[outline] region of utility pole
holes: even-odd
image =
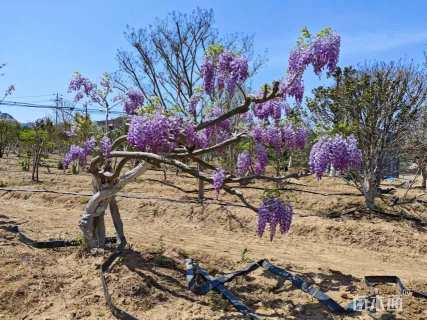
[[[55,106],[56,106],[55,111],[55,126],[59,125],[58,124],[58,113],[60,105],[59,93],[56,93]]]

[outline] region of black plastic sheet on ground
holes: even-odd
[[[315,286],[308,283],[302,278],[272,264],[267,260],[260,260],[249,264],[244,268],[235,272],[216,277],[211,276],[208,272],[195,263],[190,259],[186,259],[187,281],[187,285],[190,290],[196,294],[201,295],[207,294],[211,290],[215,290],[227,300],[241,313],[249,319],[259,320],[261,318],[228,289],[225,287],[225,283],[232,281],[235,277],[246,275],[261,267],[271,273],[284,280],[290,281],[293,286],[301,290],[315,298],[331,312],[335,314],[353,314],[359,311],[367,310],[375,296],[370,296],[366,298],[357,299],[345,306],[341,305]],[[398,276],[365,276],[365,282],[368,287],[381,283],[395,283],[401,295],[411,295],[417,298],[423,298],[427,299],[427,293],[417,291],[406,288]]]

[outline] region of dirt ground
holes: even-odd
[[[377,202],[390,215],[370,214],[354,209],[363,202],[356,189],[339,178],[326,177],[320,181],[311,176],[292,181],[284,186],[283,198],[291,202],[296,210],[290,233],[284,236],[278,235],[271,243],[266,235],[261,239],[255,235],[256,215],[251,211],[239,206],[238,200],[221,193],[217,201],[210,187],[206,185],[208,201],[203,205],[196,202],[195,181],[184,175],[177,176],[172,172],[168,173],[167,183],[176,183],[182,190],[163,185],[163,172],[150,171],[122,192],[141,198],[118,197],[118,201],[131,249],[114,266],[107,278],[115,304],[140,320],[211,319],[244,319],[218,295],[212,292],[205,296],[197,296],[186,289],[184,259],[191,256],[213,275],[239,269],[252,260],[264,258],[311,281],[339,302],[345,304],[368,292],[363,282],[364,275],[398,275],[409,288],[427,291],[427,228],[416,221],[427,220],[426,206],[421,203],[391,206],[388,200]],[[109,253],[108,251],[90,255],[77,248],[47,250],[30,248],[19,242],[13,234],[0,229],[0,319],[114,319],[105,304],[99,277],[99,265]],[[0,190],[0,227],[16,224],[33,239],[79,239],[78,219],[89,197],[46,193],[35,193]],[[226,285],[259,314],[271,319],[372,319],[367,313],[351,316],[335,316],[305,293],[259,270]],[[15,158],[0,160],[0,185],[4,188],[17,188],[86,193],[90,193],[90,176],[86,174],[73,175],[52,168],[49,174],[44,167],[41,171],[41,184],[30,184],[30,173],[22,172]],[[427,319],[427,300],[403,297],[403,311],[372,314],[376,319]],[[267,184],[252,185],[242,190],[252,203],[258,204],[264,188],[274,186]],[[382,187],[396,187],[395,196],[402,197],[406,190],[397,179]],[[414,189],[407,196],[427,200],[427,195],[420,189]],[[378,289],[385,298],[397,293],[389,286]],[[108,233],[113,236],[111,221],[107,215]]]

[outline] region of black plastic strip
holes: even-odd
[[[224,282],[214,277],[210,276],[208,272],[200,267],[196,264],[190,259],[186,259],[187,281],[188,288],[193,291],[193,290],[198,294],[206,294],[208,291],[213,290],[217,291],[224,298],[230,302],[237,310],[249,319],[254,320],[260,320],[261,318],[257,315],[248,307],[236,296],[229,290],[224,286]],[[197,288],[196,281],[198,275],[203,277],[206,283],[209,283],[209,287]]]
[[[285,270],[281,268],[277,267],[273,265],[268,261],[264,260],[261,266],[268,271],[282,278],[291,282],[293,286],[309,294],[316,299],[334,313],[341,314],[347,313],[351,313],[355,311],[351,306],[343,307],[325,293],[314,286],[310,285],[302,278],[292,274]]]
[[[377,284],[384,283],[394,283],[399,288],[399,292],[403,295],[411,295],[414,297],[427,299],[427,292],[423,292],[410,289],[407,288],[403,283],[399,277],[395,276],[365,276],[365,282],[368,287],[372,287]]]

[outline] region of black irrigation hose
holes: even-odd
[[[20,241],[29,246],[40,249],[47,248],[56,248],[65,247],[80,246],[83,242],[80,240],[56,240],[40,241],[36,241],[31,239],[19,230],[18,226],[11,226],[1,227],[1,228],[9,232],[17,234]],[[118,240],[114,237],[108,237],[104,240],[106,244],[113,244]]]
[[[194,293],[200,295],[207,294],[210,290],[214,290],[221,294],[225,298],[241,313],[250,319],[261,319],[252,311],[238,298],[231,293],[231,291],[225,288],[224,284],[233,280],[234,278],[248,274],[261,267],[273,274],[291,282],[293,286],[307,293],[318,300],[321,304],[325,306],[332,312],[336,314],[351,314],[368,308],[369,302],[376,297],[371,296],[366,299],[359,299],[343,307],[325,293],[314,286],[309,284],[302,278],[296,275],[292,274],[286,270],[273,265],[267,260],[263,259],[249,264],[243,269],[217,277],[210,276],[208,272],[199,266],[190,259],[186,259],[187,281],[187,287]],[[414,297],[427,299],[427,293],[413,290],[406,288],[398,276],[365,276],[365,284],[370,287],[380,283],[395,283],[401,295],[411,295]]]

